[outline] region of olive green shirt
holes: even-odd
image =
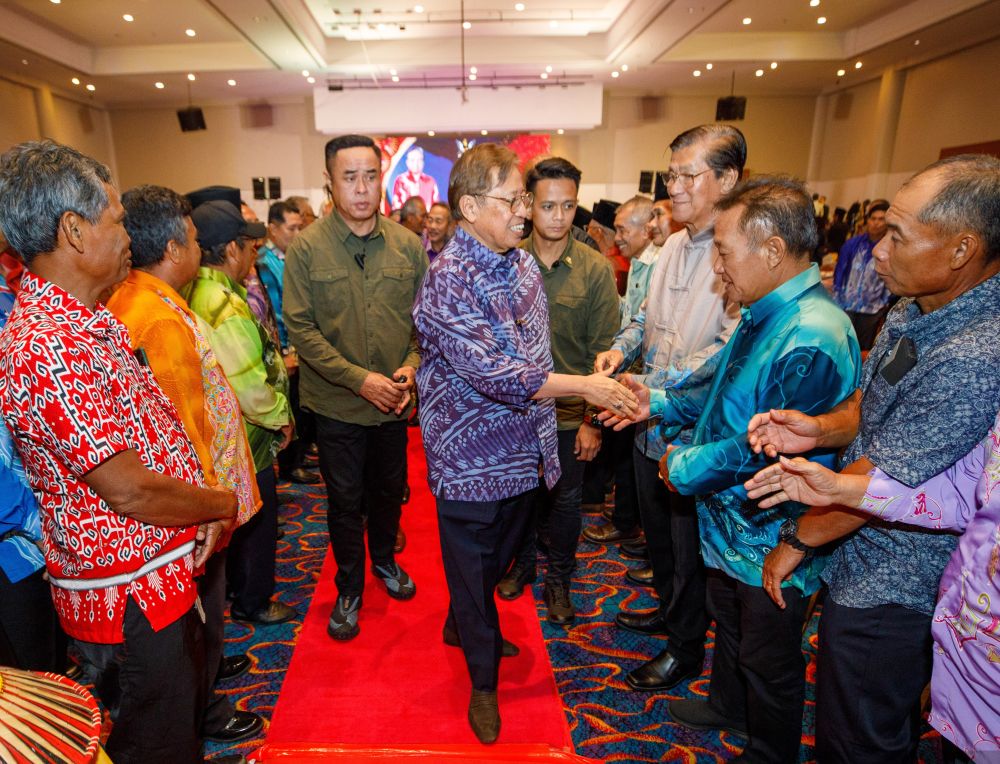
[[[410,310],[429,261],[418,236],[378,213],[374,230],[365,238],[354,235],[336,209],[297,236],[285,255],[283,316],[291,344],[298,350],[301,406],[328,418],[359,425],[376,425],[400,419],[392,412],[384,414],[358,393],[369,372],[377,372],[389,377],[401,366],[418,366],[419,358]]]
[[[563,252],[550,269],[546,267],[536,253],[533,235],[521,242],[520,247],[533,255],[542,275],[543,287],[547,297],[550,317],[551,348],[555,373],[587,375],[592,373],[596,355],[610,347],[620,323],[619,299],[610,262],[597,251],[570,236]],[[557,398],[556,405],[558,429],[565,430],[579,428],[588,410],[584,399],[579,397]]]

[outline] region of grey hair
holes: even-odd
[[[742,175],[746,161],[747,153],[746,141],[742,132],[734,126],[718,123],[698,125],[681,133],[671,142],[670,149],[675,152],[701,141],[710,142],[705,157],[705,162],[713,171],[716,178],[720,178],[727,169],[734,169],[738,178]]]
[[[744,207],[738,223],[739,230],[746,236],[748,249],[755,250],[760,248],[769,237],[776,236],[784,241],[789,253],[800,258],[809,256],[818,246],[818,238],[810,196],[801,182],[790,177],[760,175],[741,182],[717,202],[715,209],[720,212],[740,206]]]
[[[983,239],[987,262],[1000,258],[1000,159],[986,154],[964,154],[946,158],[933,163],[905,183],[904,188],[926,174],[933,173],[941,179],[941,185],[934,198],[921,209],[917,216],[918,222],[950,235],[964,231],[974,232]]]
[[[37,255],[54,251],[57,247],[59,222],[65,212],[74,211],[92,224],[96,224],[110,202],[103,184],[111,182],[111,173],[107,166],[67,146],[48,140],[26,142],[16,145],[0,157],[0,226],[11,245],[28,264]]]
[[[415,216],[419,214],[419,206],[423,205],[426,213],[426,205],[423,199],[418,194],[407,199],[400,208],[400,213],[401,219],[407,219]]]
[[[618,213],[625,212],[629,220],[632,225],[644,225],[652,218],[653,202],[650,198],[640,195],[636,195],[624,202],[619,208],[616,213],[616,218]]]

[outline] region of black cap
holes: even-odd
[[[606,228],[613,229],[615,216],[620,203],[608,200],[600,199],[594,206],[592,216],[593,220]]]
[[[266,226],[260,222],[249,222],[244,220],[238,207],[228,201],[220,200],[212,200],[199,205],[192,212],[191,217],[197,229],[197,239],[201,248],[209,250],[219,244],[227,244],[241,236],[255,239],[266,237]]]
[[[665,180],[666,171],[657,171],[654,176],[655,180],[654,185],[654,189],[653,202],[670,199]]]
[[[885,199],[874,199],[869,205],[866,212],[866,220],[873,212],[880,211],[884,212],[888,210],[890,206],[890,202]]]
[[[206,202],[220,200],[229,202],[239,209],[242,202],[239,188],[217,185],[199,189],[188,193],[186,196],[193,209]]]
[[[573,224],[575,226],[582,229],[586,229],[587,226],[592,218],[592,213],[582,206],[578,206],[575,213]]]

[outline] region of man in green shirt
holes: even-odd
[[[619,301],[610,264],[601,254],[573,238],[570,232],[576,210],[581,172],[566,159],[555,157],[540,161],[526,172],[525,186],[535,196],[531,209],[533,233],[519,245],[532,254],[541,273],[549,309],[552,354],[556,373],[586,375],[592,371],[595,357],[613,338],[619,324]],[[550,491],[541,485],[535,507],[535,523],[523,540],[512,568],[498,586],[498,592],[504,599],[515,599],[535,577],[537,529],[547,536],[549,563],[543,596],[548,608],[548,619],[555,624],[571,624],[576,614],[568,592],[581,528],[581,503],[585,464],[594,458],[601,446],[601,428],[589,421],[594,413],[581,397],[557,399],[558,452],[562,476]]]
[[[328,527],[337,569],[338,598],[327,629],[333,639],[346,640],[356,636],[365,578],[364,513],[367,513],[368,548],[374,572],[394,599],[411,599],[416,591],[413,581],[396,563],[393,552],[406,480],[407,414],[419,359],[410,310],[429,261],[418,236],[378,213],[381,191],[381,153],[367,136],[347,135],[334,138],[326,144],[326,166],[334,203],[331,212],[297,237],[286,254],[283,314],[288,334],[299,355],[301,407],[316,413],[320,468],[328,493]]]

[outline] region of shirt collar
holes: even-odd
[[[568,236],[566,244],[563,251],[557,260],[553,263],[553,267],[557,264],[561,264],[572,269],[573,263],[572,253],[574,240],[572,236]],[[535,236],[534,231],[529,237],[521,242],[520,247],[525,251],[534,256],[541,269],[541,261],[537,254],[535,243]]]
[[[708,226],[693,237],[685,230],[687,232],[690,243],[695,244],[702,245],[707,242],[711,242],[714,237],[714,224]]]
[[[125,283],[130,284],[142,289],[152,291],[165,297],[177,304],[186,306],[186,302],[174,288],[162,279],[142,270],[133,268],[130,271]]]
[[[25,299],[33,299],[61,325],[71,330],[86,332],[98,337],[105,337],[113,332],[116,321],[113,316],[101,303],[97,303],[95,311],[89,308],[77,298],[62,288],[38,275],[26,270],[21,282],[21,292]]]
[[[338,209],[334,206],[328,216],[335,237],[343,243],[346,243],[351,236],[360,239],[348,226],[344,220]],[[384,217],[380,212],[376,211],[376,219],[374,228],[368,238],[372,238],[380,236],[384,236]]]
[[[752,324],[759,324],[786,304],[793,302],[802,294],[821,282],[819,267],[813,263],[808,269],[786,281],[766,295],[749,306],[744,306],[741,310],[743,320]]]
[[[654,263],[659,252],[661,249],[651,242],[650,242],[637,259],[641,263],[645,265],[650,265]]]
[[[246,300],[247,293],[245,288],[233,280],[225,273],[219,269],[206,266],[200,267],[196,278],[212,281],[220,284],[234,292],[244,300]]]
[[[494,271],[503,267],[512,268],[522,256],[528,254],[516,247],[504,253],[496,253],[477,239],[459,225],[454,236],[449,244],[454,243],[465,256],[487,271]]]
[[[893,311],[886,322],[886,329],[894,339],[904,335],[917,339],[940,334],[947,335],[952,333],[960,326],[968,322],[970,315],[984,315],[988,311],[993,312],[1000,303],[1000,273],[960,295],[940,308],[930,313],[922,313],[914,298],[903,298],[909,301],[902,312]]]

